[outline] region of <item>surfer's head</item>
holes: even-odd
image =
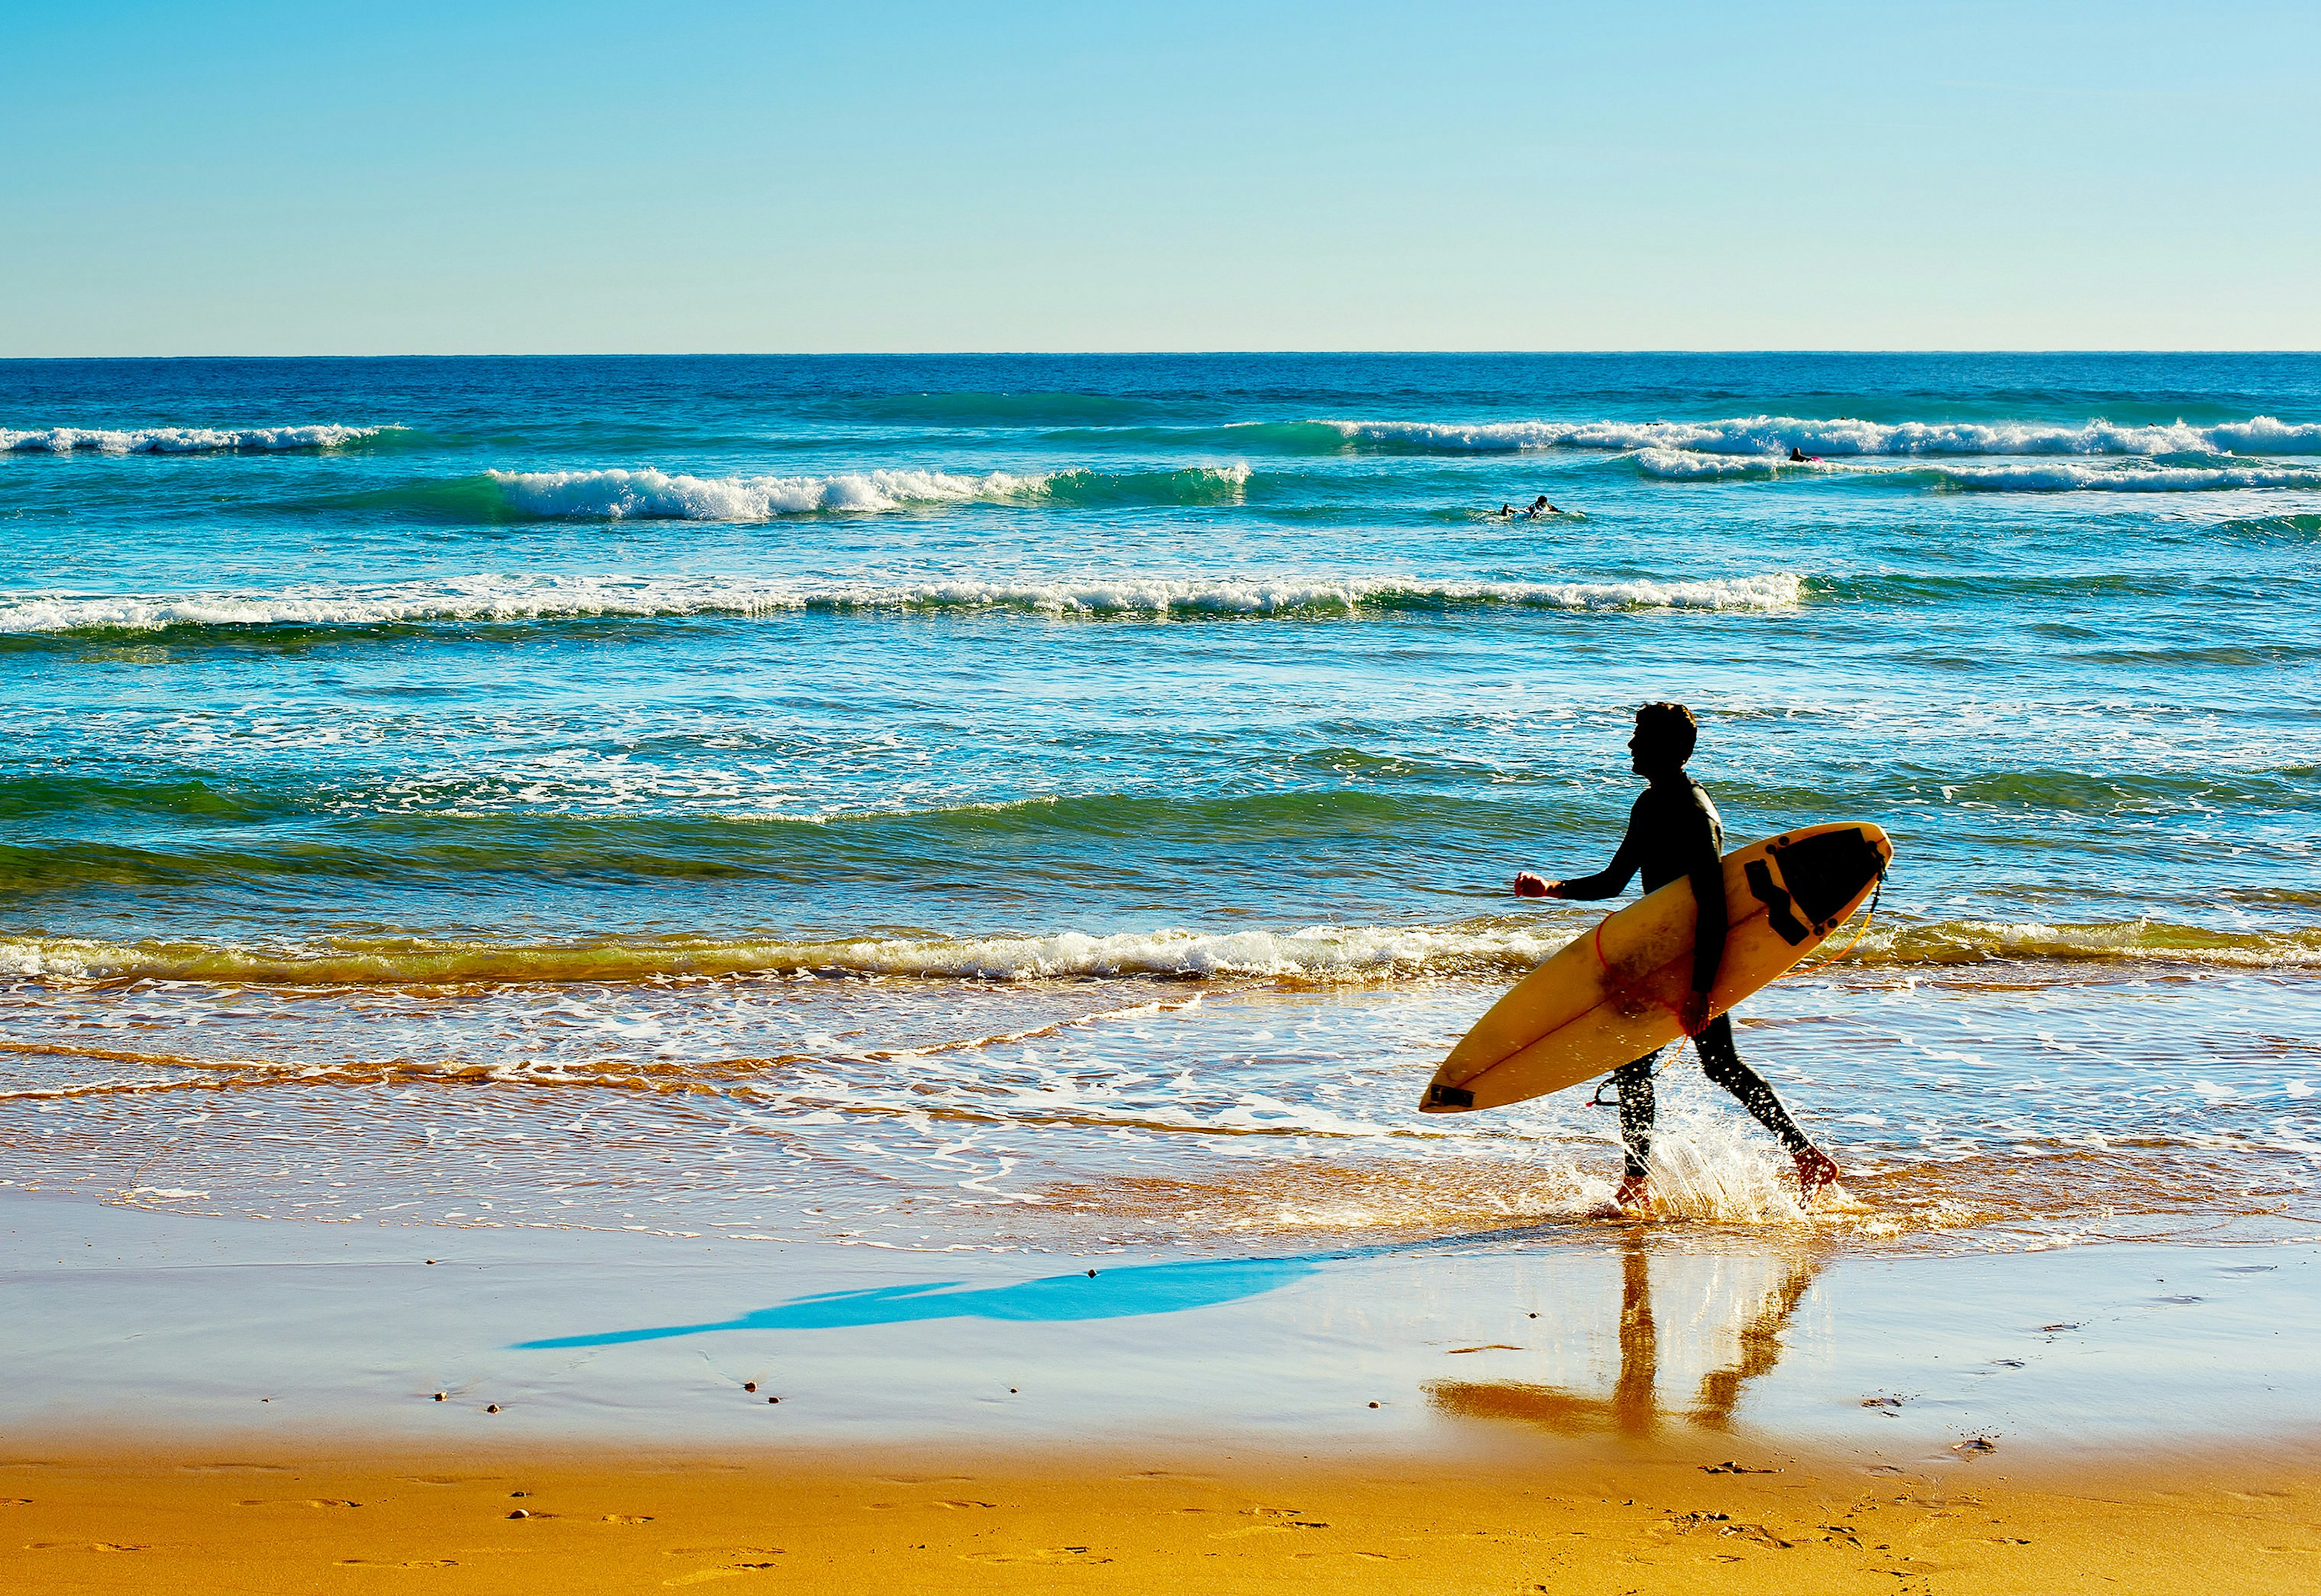
[[[1633,767],[1637,774],[1651,776],[1680,769],[1697,747],[1698,724],[1691,712],[1680,703],[1661,702],[1645,704],[1636,713],[1634,733],[1630,740]]]

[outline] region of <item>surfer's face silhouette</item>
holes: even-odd
[[[1628,743],[1632,757],[1632,768],[1637,774],[1651,778],[1671,773],[1681,768],[1687,756],[1679,751],[1673,739],[1650,724],[1640,721]]]

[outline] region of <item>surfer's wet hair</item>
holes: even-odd
[[[1698,723],[1692,712],[1682,703],[1657,701],[1640,707],[1635,716],[1636,730],[1669,750],[1679,765],[1691,757],[1698,742]]]

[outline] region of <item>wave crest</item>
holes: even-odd
[[[1236,464],[1136,473],[1106,473],[1084,469],[1030,475],[997,471],[978,475],[916,469],[881,469],[823,476],[690,476],[650,468],[535,472],[490,471],[487,476],[510,508],[521,514],[552,519],[656,519],[748,522],[812,513],[880,512],[969,502],[1045,501],[1071,504],[1146,503],[1188,504],[1234,501],[1250,478],[1248,466]]]
[[[2321,454],[2321,423],[2289,423],[2267,416],[2204,427],[2179,422],[2162,426],[2123,426],[2098,420],[2074,426],[2026,422],[1878,422],[1849,418],[1822,420],[1761,415],[1706,422],[1527,421],[1468,423],[1392,421],[1324,422],[1348,441],[1461,452],[1504,452],[1559,448],[1614,451],[1670,449],[1707,455],[1783,456],[1793,449],[1821,456],[2051,455]]]
[[[1878,467],[1816,462],[1790,463],[1777,458],[1750,458],[1649,447],[1633,455],[1634,469],[1646,476],[1669,481],[1773,481],[1802,476],[1839,476],[1856,480],[1902,480],[1930,486],[1988,492],[2060,492],[2154,493],[2321,487],[2321,467],[2164,466],[2139,461],[2016,463]]]
[[[1757,612],[1792,608],[1805,600],[1805,577],[1777,573],[1738,577],[1614,582],[1432,583],[1417,578],[1252,577],[1199,581],[1144,576],[1023,584],[969,577],[919,583],[765,584],[713,578],[480,576],[450,581],[367,588],[314,588],[271,593],[27,597],[0,603],[0,635],[307,627],[358,628],[437,622],[509,623],[598,617],[753,616],[799,611],[843,612],[983,609],[1058,616],[1297,616],[1499,605],[1585,612],[1664,609]]]
[[[1023,496],[1036,492],[1048,478],[997,472],[976,476],[924,470],[879,470],[821,476],[703,476],[668,474],[654,468],[488,473],[516,510],[543,518],[638,519],[756,521],[785,515],[832,511],[885,511],[913,505]]]
[[[1284,931],[1162,929],[1102,934],[1065,931],[1039,936],[857,938],[820,940],[677,938],[526,944],[429,939],[339,939],[287,947],[31,937],[0,938],[0,976],[51,980],[181,979],[280,984],[415,985],[523,982],[630,982],[676,976],[823,974],[976,981],[1124,976],[1372,984],[1447,977],[1504,978],[1533,968],[1587,929],[1573,916],[1515,919],[1494,917],[1444,926],[1316,926]],[[2321,968],[2321,929],[2233,932],[2144,920],[2080,925],[1964,920],[1870,928],[1839,965],[1946,966],[2007,961],[2106,962],[2273,968]]]
[[[59,428],[23,431],[0,429],[0,452],[69,454],[81,451],[121,455],[138,453],[162,454],[244,451],[259,452],[333,449],[401,430],[390,427],[360,427],[330,423],[225,430],[201,428],[155,428],[123,430]]]

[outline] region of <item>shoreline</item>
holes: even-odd
[[[1479,1444],[1756,1445],[1924,1458],[1980,1438],[2015,1455],[2089,1459],[2321,1432],[2321,1383],[2297,1331],[2321,1318],[2321,1246],[2308,1241],[2105,1242],[2029,1251],[1890,1255],[1825,1245],[1781,1227],[1516,1226],[1411,1244],[1205,1256],[1177,1252],[924,1255],[883,1248],[566,1230],[493,1231],[222,1220],[0,1192],[0,1338],[15,1349],[17,1378],[0,1396],[0,1429],[16,1446],[98,1436],[196,1440],[299,1454],[344,1436],[383,1448],[989,1449],[1037,1453],[1118,1436],[1145,1446],[1461,1458]]]

